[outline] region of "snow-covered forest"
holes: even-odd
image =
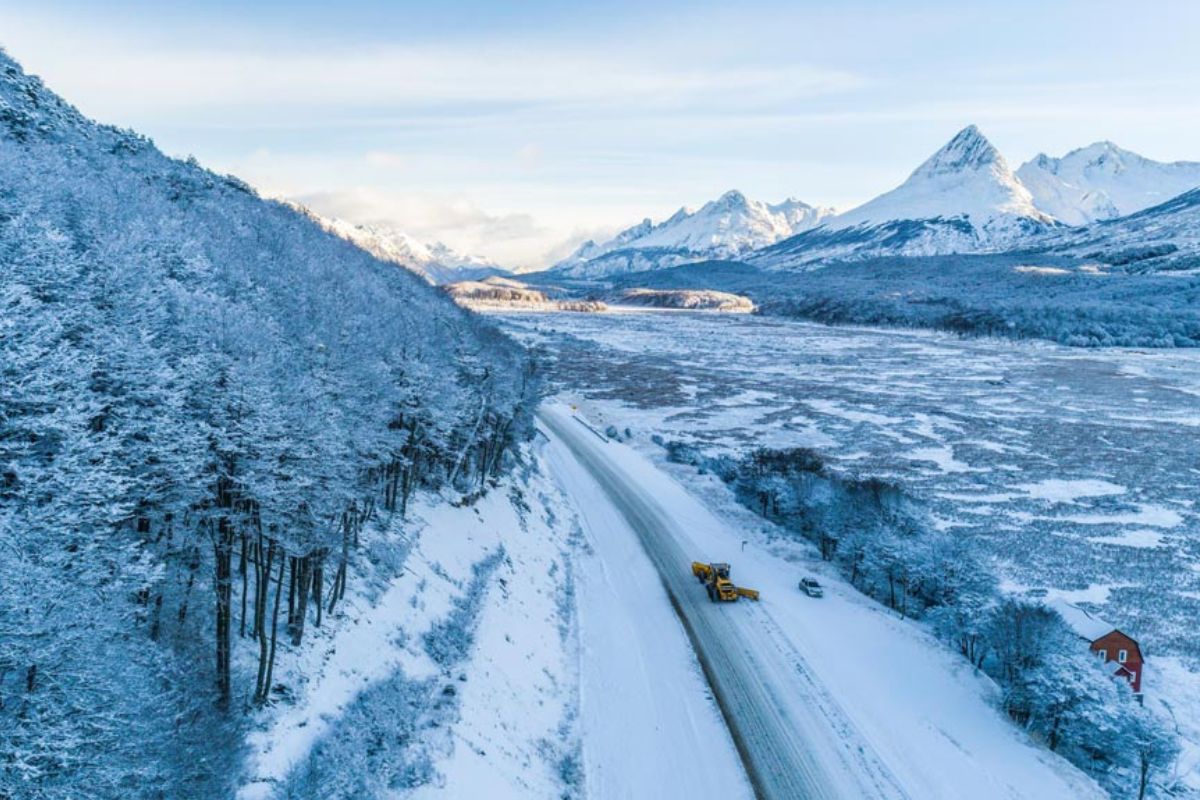
[[[278,651],[301,644],[307,629],[339,609],[363,526],[378,515],[402,515],[415,491],[448,486],[476,494],[504,467],[514,444],[528,435],[535,380],[524,355],[511,341],[405,270],[378,261],[285,205],[264,201],[242,183],[164,156],[137,134],[93,124],[0,54],[0,542],[0,797],[216,797],[231,776],[245,709],[270,700]]]

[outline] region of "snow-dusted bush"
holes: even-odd
[[[432,625],[423,638],[426,651],[435,662],[446,669],[464,659],[473,643],[477,620],[494,572],[507,556],[502,546],[472,566],[472,577],[463,594],[455,598],[450,615]]]
[[[350,800],[393,796],[429,783],[436,777],[432,756],[420,735],[425,729],[445,724],[457,712],[453,703],[439,704],[440,682],[435,680],[413,680],[399,673],[365,690],[339,718],[334,728],[315,745],[304,762],[292,770],[279,796],[285,800]]]
[[[1075,634],[1055,611],[1040,604],[1006,597],[991,608],[983,631],[992,653],[982,664],[1003,690],[1003,709],[1039,740],[1093,776],[1116,796],[1142,797],[1158,792],[1153,783],[1169,770],[1180,747],[1168,721],[1159,718],[1135,700],[1126,681],[1113,678],[1112,668],[1087,650],[1085,641]]]

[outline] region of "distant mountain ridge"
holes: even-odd
[[[601,277],[612,274],[664,267],[704,260],[734,258],[816,226],[833,213],[832,209],[813,206],[792,198],[777,204],[769,204],[749,198],[734,189],[694,211],[685,207],[657,225],[648,218],[603,243],[585,242],[571,256],[555,265],[551,271],[570,277]]]
[[[1200,162],[1158,162],[1121,148],[1105,140],[1074,150],[1059,159],[1040,154],[1019,168],[1016,175],[1030,191],[1037,207],[1068,225],[1079,226],[1132,214],[1163,203],[1185,192],[1200,187]]]
[[[324,217],[302,206],[295,206],[324,229],[354,244],[377,258],[406,268],[425,278],[430,284],[441,285],[462,281],[480,280],[490,277],[511,275],[510,271],[480,256],[463,255],[441,242],[426,245],[405,233],[375,226],[357,224],[341,219]]]
[[[1069,228],[1039,242],[1039,250],[1093,260],[1132,272],[1200,272],[1200,187],[1182,194],[1156,206],[1116,219],[1101,221],[1085,227]]]

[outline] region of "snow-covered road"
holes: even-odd
[[[600,491],[576,501],[581,505],[607,504],[626,531],[591,529],[594,538],[635,533],[687,630],[758,795],[766,797],[1063,798],[1102,797],[1093,781],[1026,740],[987,703],[988,684],[915,626],[893,618],[837,580],[826,578],[830,591],[823,601],[805,599],[795,590],[796,567],[768,553],[754,541],[742,546],[740,535],[676,482],[626,445],[604,441],[573,418],[564,406],[548,405],[539,414],[552,448],[570,456]],[[764,590],[762,602],[712,605],[689,571],[691,560],[731,561],[735,582]],[[689,744],[663,739],[657,745],[664,757]],[[575,495],[580,480],[568,475],[564,489]],[[631,592],[646,592],[646,586],[633,586]]]
[[[711,604],[687,569],[691,559],[680,543],[687,540],[668,510],[602,452],[603,442],[559,408],[544,409],[541,418],[546,427],[583,464],[640,539],[688,633],[727,722],[749,776],[759,795],[768,798],[873,798],[906,796],[806,667],[803,657],[787,644],[785,637],[772,636],[760,609],[745,601],[732,608]]]

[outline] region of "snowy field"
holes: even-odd
[[[1150,658],[1147,688],[1152,700],[1169,702],[1184,733],[1197,740],[1200,654],[1194,623],[1200,613],[1200,511],[1195,504],[1200,475],[1200,358],[1188,352],[1122,350],[1082,351],[1041,343],[970,339],[923,332],[828,327],[760,317],[646,313],[611,315],[505,315],[506,329],[550,355],[552,379],[596,419],[633,432],[632,443],[662,464],[666,455],[650,436],[692,444],[710,453],[741,453],[758,446],[814,448],[845,471],[891,479],[926,510],[931,525],[972,538],[1012,591],[1038,590],[1082,604],[1138,638]],[[1188,770],[1197,756],[1184,755]]]

